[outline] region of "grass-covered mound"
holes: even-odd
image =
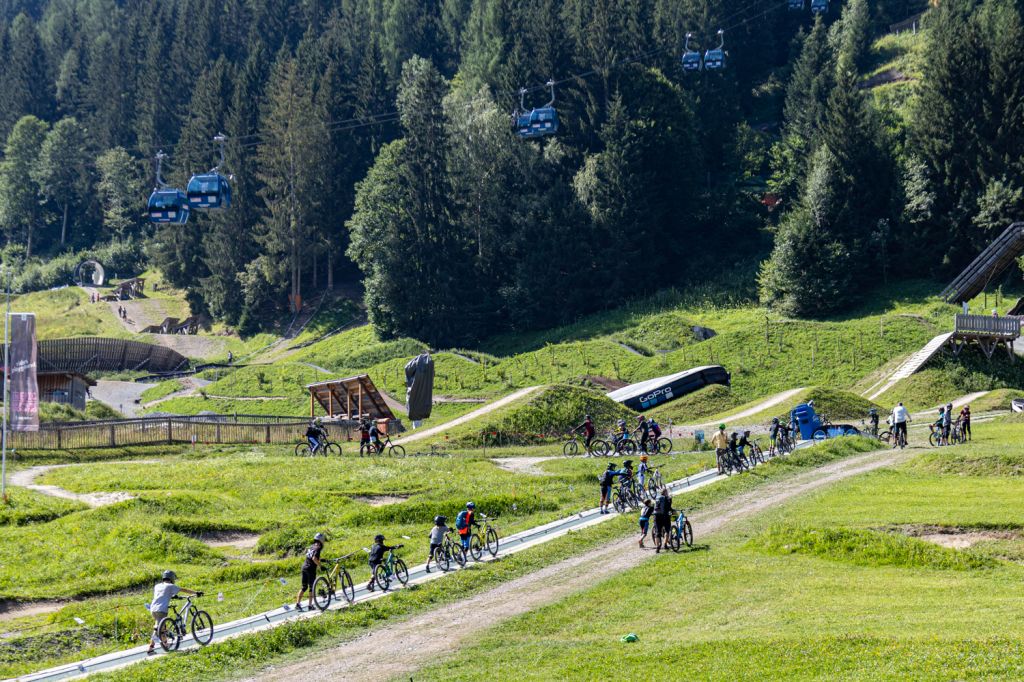
[[[989,568],[996,564],[993,560],[943,547],[915,538],[899,534],[872,530],[837,527],[820,528],[782,524],[775,524],[750,541],[749,546],[769,553],[781,555],[800,554],[863,566],[891,566],[907,568],[924,568],[958,570]]]
[[[142,403],[151,402],[165,397],[181,390],[184,387],[180,379],[172,379],[160,382],[144,391],[141,396]]]
[[[95,400],[89,400],[84,411],[78,410],[66,404],[43,402],[39,404],[39,415],[41,423],[86,421],[123,418],[122,414],[105,404]]]
[[[591,415],[600,432],[611,429],[617,419],[631,417],[631,412],[620,404],[607,398],[602,392],[577,386],[553,385],[484,416],[474,422],[457,427],[448,434],[451,443],[458,446],[474,447],[487,443],[526,444],[561,438],[571,429],[581,424],[585,415]]]
[[[913,411],[927,409],[970,393],[1003,389],[1024,393],[1024,363],[1016,358],[1012,361],[999,349],[990,361],[976,347],[967,347],[957,359],[947,354],[942,354],[933,359],[920,371],[900,382],[878,399],[886,405],[901,401]],[[981,412],[976,406],[972,406],[972,411]],[[1009,408],[1009,400],[1006,400],[1005,410]]]

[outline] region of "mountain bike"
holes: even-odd
[[[950,435],[950,442],[954,444],[962,444],[966,442],[966,436],[961,422],[959,419],[953,424]]]
[[[757,441],[752,441],[748,443],[745,457],[751,467],[757,464],[763,464],[766,460],[762,449]]]
[[[745,458],[738,453],[730,449],[723,449],[716,452],[718,459],[718,469],[720,474],[742,473],[750,468]]]
[[[673,445],[672,440],[664,436],[659,436],[648,441],[648,445],[643,449],[650,454],[657,454],[668,455],[673,449]]]
[[[626,480],[621,481],[615,490],[612,497],[612,504],[616,511],[620,513],[639,508],[642,496],[645,494],[634,477]]]
[[[482,530],[472,534],[470,541],[470,553],[475,561],[480,561],[485,548],[493,557],[497,555],[499,547],[499,537],[497,531],[490,523],[491,519],[486,516],[481,514],[482,523]]]
[[[789,433],[788,428],[780,428],[775,438],[771,443],[769,450],[768,456],[773,457],[790,453],[793,449],[793,443]]]
[[[405,448],[401,445],[393,444],[389,435],[385,435],[379,442],[375,448],[371,442],[369,445],[371,455],[378,455],[383,453],[387,449],[387,454],[398,458],[405,457],[406,453]]]
[[[930,430],[929,439],[929,444],[933,447],[939,447],[949,445],[951,441],[944,438],[942,426],[937,426],[934,424],[929,425]]]
[[[444,572],[450,571],[452,560],[461,567],[465,567],[467,560],[466,553],[460,543],[453,540],[450,529],[445,535],[440,547],[436,549],[433,557],[437,563],[439,568]]]
[[[394,555],[394,549],[388,551],[387,555],[383,561],[374,568],[374,579],[376,583],[384,591],[388,591],[392,578],[397,579],[400,584],[404,586],[408,583],[409,577],[407,566],[403,560]]]
[[[678,552],[680,548],[680,544],[683,543],[688,547],[693,547],[693,533],[692,526],[683,509],[679,511],[674,528],[675,534],[674,543],[672,547],[674,551]]]
[[[176,651],[179,647],[182,640],[190,630],[195,641],[202,646],[209,644],[213,637],[214,627],[212,619],[208,613],[197,608],[192,602],[192,596],[188,596],[181,611],[174,605],[171,606],[173,613],[161,619],[157,626],[157,637],[161,647],[166,652]],[[172,600],[180,600],[182,597],[174,596]],[[194,596],[200,597],[204,594],[200,592]]]
[[[326,456],[331,455],[340,457],[342,453],[341,446],[325,438],[317,443],[315,447],[310,447],[308,440],[297,444],[295,448],[295,456],[315,456],[319,455]]]
[[[622,435],[617,435],[613,437],[612,445],[616,454],[628,456],[635,455],[637,451],[637,445],[629,433]]]
[[[330,561],[333,565],[322,575],[316,578],[313,587],[313,602],[323,612],[329,607],[339,588],[346,602],[353,603],[355,596],[354,584],[349,573],[341,564],[342,559],[338,558]]]
[[[890,438],[884,442],[892,442],[892,448],[900,447],[902,449],[907,446],[907,439],[905,429],[900,429],[897,425],[893,425]]]
[[[611,449],[610,444],[606,441],[596,438],[592,439],[589,447],[586,446],[583,438],[579,434],[573,433],[563,445],[563,456],[576,456],[582,450],[588,456],[596,456],[600,457],[608,455]]]

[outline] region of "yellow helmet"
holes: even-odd
[[[649,460],[648,455],[644,454],[640,456],[640,461],[645,463]]]

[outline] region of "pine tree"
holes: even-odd
[[[104,228],[106,235],[121,242],[139,234],[141,228],[139,205],[140,197],[144,196],[144,182],[138,163],[122,148],[114,148],[106,151],[95,160],[99,177],[96,188],[101,203]]]
[[[73,208],[77,212],[88,200],[91,189],[90,178],[86,165],[89,159],[86,144],[86,130],[73,118],[65,118],[57,122],[47,135],[32,173],[34,181],[38,184],[41,197],[55,203],[61,216],[60,243],[62,247],[66,244],[70,217]]]
[[[24,244],[26,257],[32,257],[35,234],[45,226],[45,212],[39,200],[40,188],[33,178],[32,170],[37,166],[40,150],[47,136],[47,124],[33,116],[25,116],[16,123],[7,139],[3,159],[0,163],[0,226],[9,242]]]
[[[22,116],[31,115],[47,121],[53,113],[53,101],[52,82],[47,71],[47,62],[35,24],[26,14],[19,14],[11,25],[8,36],[4,67],[0,74],[0,136],[6,137],[14,125]]]

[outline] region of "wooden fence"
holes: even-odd
[[[167,372],[187,368],[188,360],[184,356],[170,348],[124,339],[97,337],[81,337],[75,338],[43,340],[39,342],[39,357],[38,366],[40,371],[72,371],[79,372],[102,371],[142,370],[157,372]]]
[[[212,444],[287,444],[296,443],[303,439],[309,420],[292,417],[229,417],[204,416],[200,417],[169,417],[70,423],[43,424],[38,432],[10,432],[9,447],[26,450],[45,449],[76,449],[183,443]],[[358,440],[358,423],[354,421],[325,422],[325,426],[335,442]],[[396,434],[403,429],[399,421],[389,422],[389,431]]]
[[[956,314],[955,319],[955,333],[959,336],[982,336],[1003,338],[1013,340],[1021,336],[1021,319],[1017,317],[996,317],[984,315],[972,315]]]

